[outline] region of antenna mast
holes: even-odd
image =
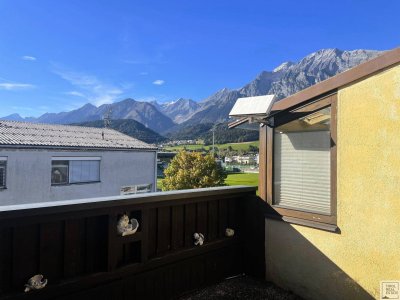
[[[111,125],[111,123],[112,109],[111,104],[110,106],[104,114],[103,117],[104,124],[104,128],[109,128]]]

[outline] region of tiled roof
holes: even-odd
[[[0,146],[8,146],[51,147],[61,147],[82,148],[93,149],[91,148],[118,149],[156,149],[155,147],[136,139],[111,129],[74,126],[64,125],[42,124],[24,122],[8,121],[0,120]]]

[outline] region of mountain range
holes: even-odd
[[[161,134],[174,132],[178,132],[198,124],[220,123],[226,122],[230,111],[237,98],[270,94],[275,94],[277,99],[281,99],[375,57],[380,55],[383,51],[369,50],[359,50],[345,51],[337,49],[323,49],[306,56],[298,62],[284,62],[272,71],[263,71],[252,81],[238,89],[223,88],[202,101],[198,102],[189,99],[181,98],[175,101],[165,103],[137,101],[133,99],[126,99],[122,101],[97,107],[91,104],[87,104],[78,109],[69,112],[47,113],[37,118],[22,118],[19,114],[14,114],[1,118],[9,120],[48,123],[69,124],[101,120],[105,114],[110,114],[113,119],[132,119]]]
[[[123,119],[121,120],[112,120],[109,125],[109,128],[116,130],[129,136],[131,136],[144,142],[151,144],[158,144],[163,142],[167,140],[167,138],[159,134],[148,128],[142,124],[132,119]],[[79,123],[74,123],[71,125],[100,128],[104,127],[104,120],[94,120],[96,121],[91,121]]]

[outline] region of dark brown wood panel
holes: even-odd
[[[229,199],[228,204],[228,227],[231,228],[235,229],[237,230],[239,226],[238,214],[238,210],[237,199],[235,198],[231,198],[233,199]]]
[[[211,201],[209,202],[208,203],[208,239],[209,241],[213,241],[218,238],[219,234],[218,233],[219,229],[218,225],[218,217],[219,213],[218,208],[219,208],[218,201]]]
[[[86,273],[93,273],[106,271],[107,267],[107,255],[108,233],[108,216],[98,216],[96,217],[91,217],[86,219],[86,229],[85,233],[86,245],[85,257],[86,267]]]
[[[119,217],[123,214],[119,214],[116,212],[111,212],[108,216],[108,247],[107,251],[108,257],[108,271],[112,271],[114,269],[120,264],[123,259],[123,255],[122,254],[123,250],[122,248],[122,244],[118,242],[117,225]]]
[[[163,254],[164,253],[170,250],[171,246],[171,208],[167,206],[168,207],[162,207],[158,208],[157,219],[157,255]]]
[[[258,191],[260,198],[264,200],[265,201],[267,201],[267,189],[266,185],[267,179],[266,181],[267,175],[267,125],[262,125],[264,126],[260,127],[259,138],[259,180]]]
[[[185,206],[185,246],[188,247],[192,247],[193,245],[193,235],[196,231],[196,204],[188,204],[186,205]]]
[[[0,289],[0,295],[7,292],[11,289],[12,261],[12,228],[1,228],[0,231]]]
[[[149,241],[148,243],[149,233],[149,209],[143,209],[141,212],[141,217],[142,217],[140,225],[140,229],[142,234],[141,245],[141,262],[144,263],[148,260],[149,256],[148,251]]]
[[[53,222],[49,223],[44,223],[40,225],[40,256],[39,263],[40,261],[39,272],[41,274],[46,274],[46,276],[50,281],[54,282],[59,279],[63,276],[64,258],[64,222]]]
[[[129,205],[114,201],[113,207],[96,207],[81,211],[67,208],[61,213],[58,208],[39,210],[43,215],[21,209],[20,215],[7,212],[4,220],[0,210],[0,299],[70,299],[74,298],[119,299],[173,299],[186,292],[216,281],[242,272],[243,244],[239,230],[233,239],[224,236],[226,227],[240,228],[241,224],[238,215],[241,210],[241,203],[248,195],[254,195],[254,189],[225,188],[226,192],[200,193],[195,198],[187,192],[187,201],[178,201],[168,196],[168,200],[143,202],[132,200]],[[136,234],[123,237],[118,235],[116,226],[118,218],[125,211],[140,221],[140,229]],[[50,282],[44,289],[24,294],[24,285],[30,277],[42,273]],[[197,231],[206,235],[206,243],[202,246],[194,246],[193,235]],[[177,198],[181,200],[182,194],[177,192]]]
[[[205,236],[205,240],[209,240],[208,236],[208,232],[207,228],[208,224],[208,220],[207,216],[208,212],[207,206],[207,202],[200,202],[198,203],[197,204],[197,210],[196,215],[197,213],[196,224],[196,228],[197,232],[201,233]]]
[[[125,299],[133,299],[133,293],[136,293],[136,298],[134,299],[142,300],[146,300],[146,291],[145,280],[145,276],[142,276],[138,275],[140,276],[136,276],[132,279],[134,280],[133,284],[134,290],[130,289],[130,285],[126,286],[125,291]]]
[[[225,235],[225,231],[228,226],[228,200],[226,199],[222,199],[218,201],[219,211],[218,209],[218,213],[219,233],[219,237],[224,237]]]
[[[64,274],[65,278],[69,278],[83,274],[85,269],[85,223],[83,219],[72,219],[65,221],[64,234]]]
[[[178,206],[173,206],[172,208],[171,233],[171,246],[173,250],[179,249],[183,247],[184,247],[184,208],[183,204]]]
[[[147,249],[148,253],[148,257],[149,259],[155,257],[157,252],[157,209],[153,208],[148,210],[148,245]]]
[[[263,163],[265,160],[266,164],[266,168],[265,175],[266,176],[263,180],[263,181],[265,185],[265,196],[266,196],[265,200],[271,205],[272,205],[273,197],[273,147],[274,147],[273,143],[273,139],[274,129],[271,127],[267,127],[266,130],[266,149],[265,153],[266,157],[262,159]]]
[[[248,196],[242,211],[242,217],[244,221],[243,234],[246,238],[243,249],[244,253],[242,262],[245,273],[255,277],[264,279],[265,277],[265,236],[265,215],[270,208],[268,203],[256,196]]]
[[[27,226],[15,227],[13,230],[13,259],[12,263],[13,269],[13,286],[16,290],[23,291],[24,289],[24,284],[26,284],[28,279],[37,274],[39,269],[39,226],[37,225],[35,226]]]
[[[331,114],[331,215],[334,216],[334,221],[333,219],[334,224],[337,224],[337,99],[337,93],[332,97]]]

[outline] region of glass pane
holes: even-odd
[[[325,214],[330,214],[330,108],[326,108],[316,112],[287,123],[275,128],[274,133],[274,204],[287,208]]]
[[[90,173],[89,177],[91,181],[100,181],[100,161],[90,161]]]
[[[52,161],[51,181],[52,184],[68,184],[68,172],[69,162],[67,161]]]
[[[71,161],[70,164],[70,182],[72,183],[76,183],[95,182],[100,181],[99,174],[99,169],[100,161],[94,160],[96,161],[87,161],[81,160],[83,161]]]
[[[81,182],[81,171],[82,167],[81,165],[81,161],[70,161],[70,182],[73,183],[77,183]]]

